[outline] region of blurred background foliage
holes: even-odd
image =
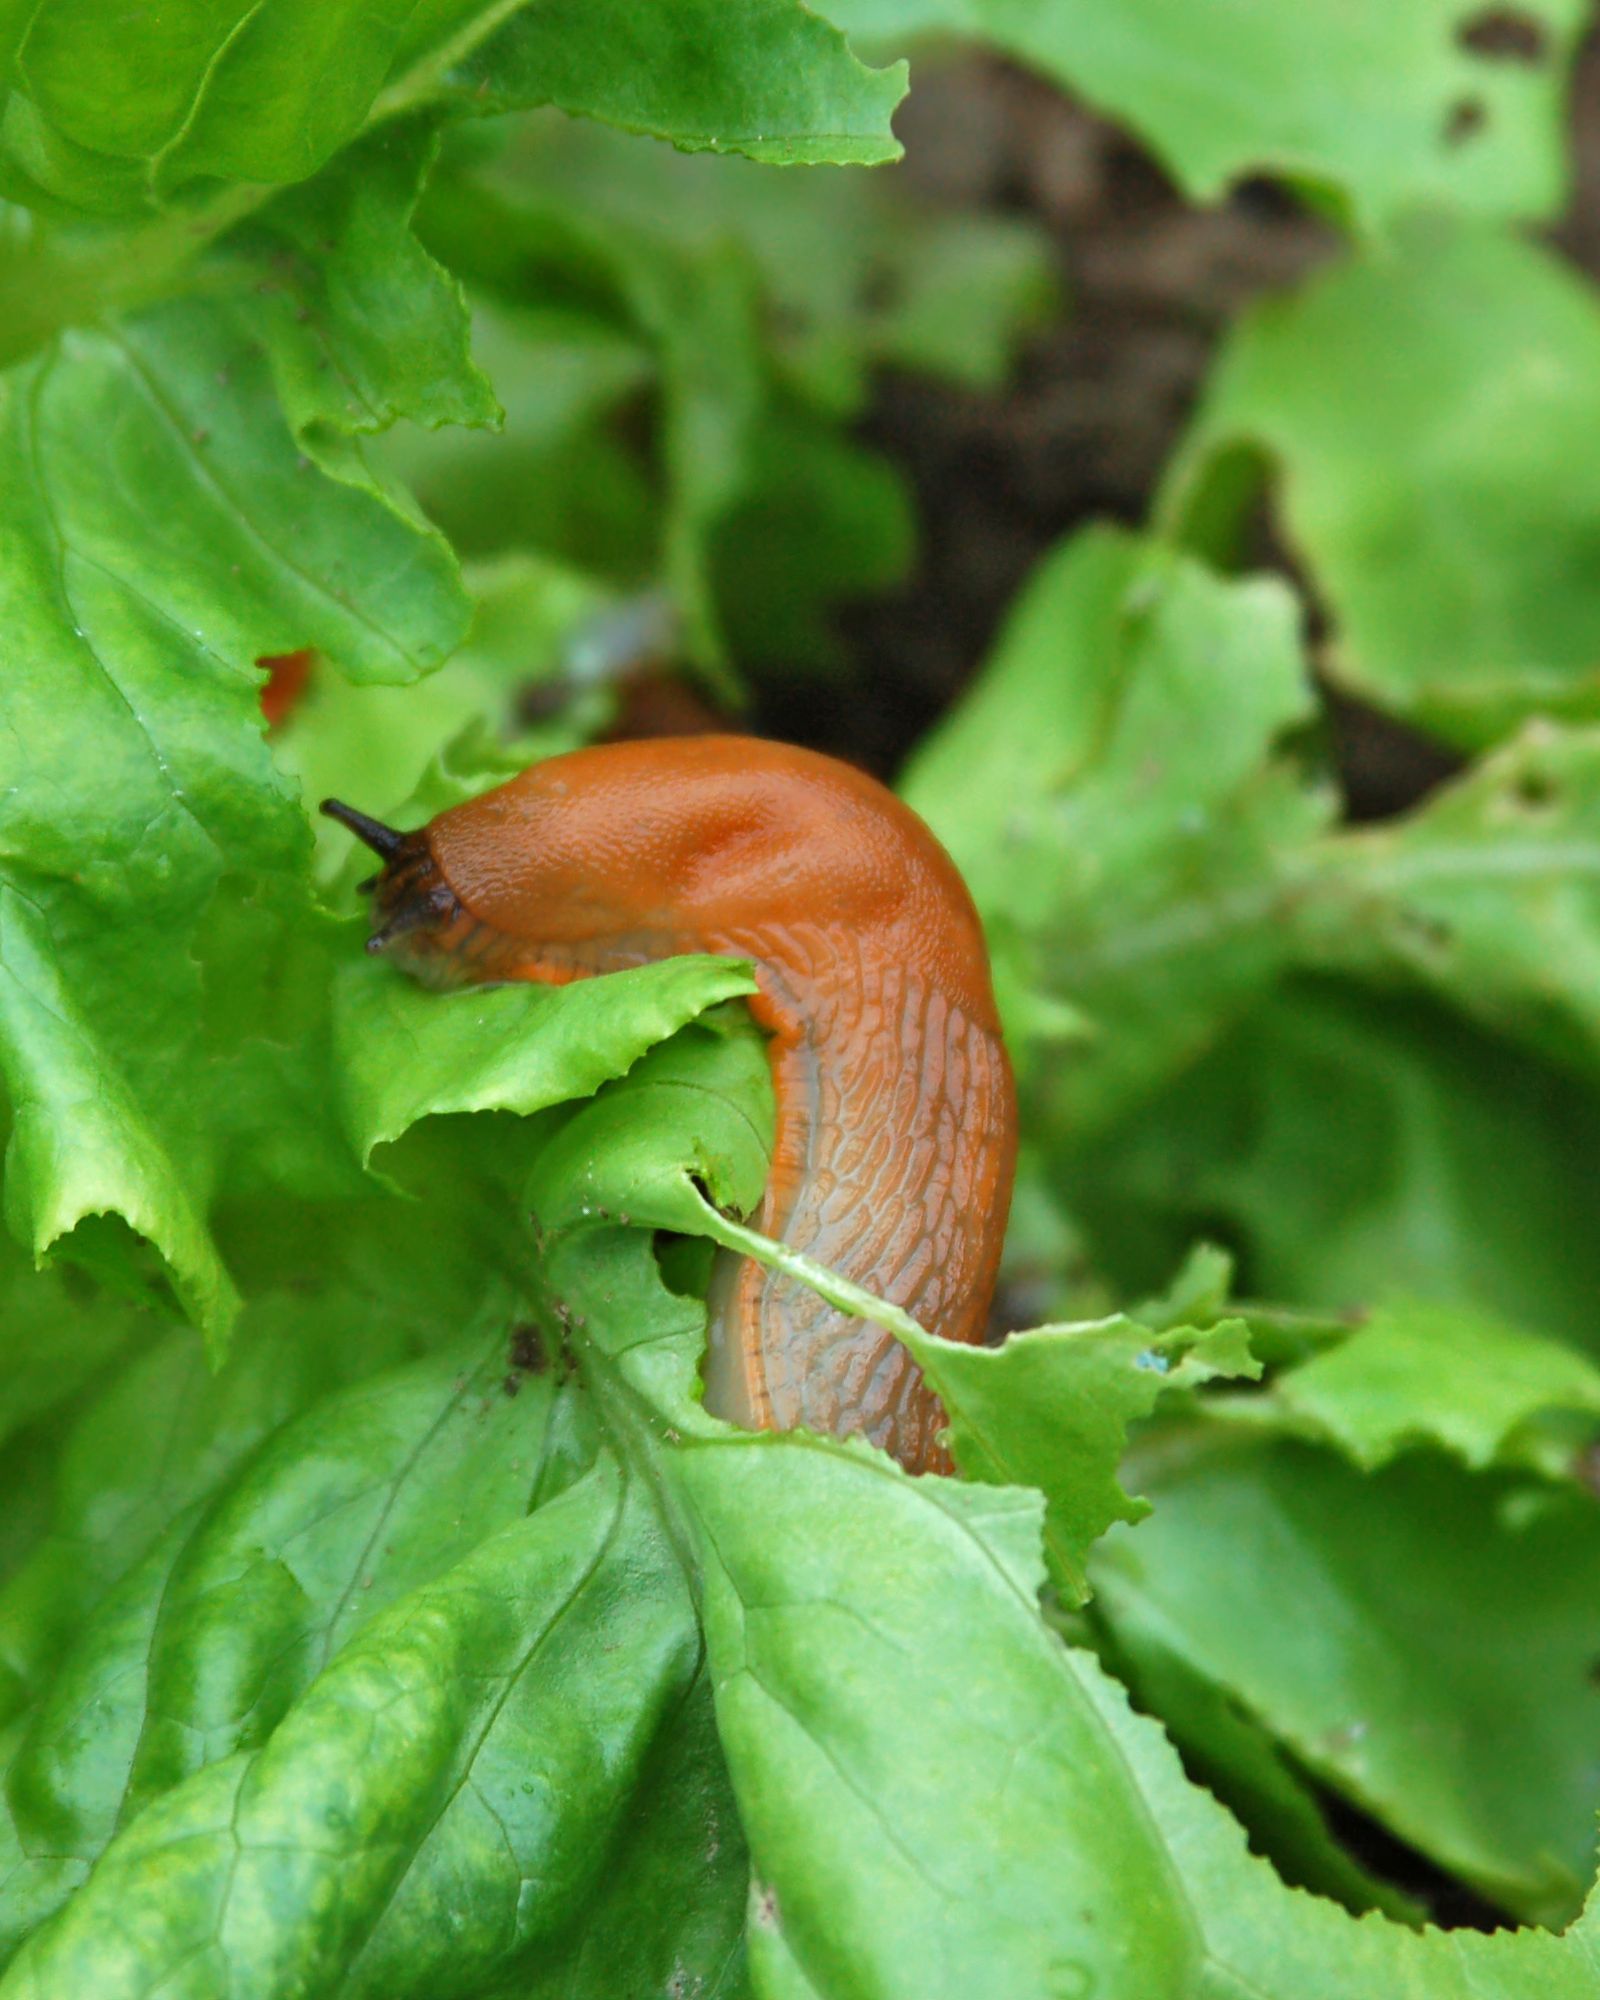
[[[1300,8],[1080,0],[1046,9],[850,0],[827,11],[865,50],[916,54],[900,162],[867,172],[670,151],[581,75],[536,92],[447,75],[435,96],[500,114],[434,131],[426,93],[375,142],[329,107],[316,178],[238,219],[216,186],[293,179],[281,133],[196,124],[140,178],[110,167],[74,122],[70,39],[41,49],[12,109],[0,226],[0,345],[19,372],[109,313],[218,310],[261,341],[245,364],[210,322],[181,336],[206,377],[279,399],[295,436],[256,471],[286,521],[296,464],[439,530],[437,588],[412,618],[405,670],[445,661],[413,690],[365,616],[398,563],[377,555],[334,610],[238,615],[237,651],[317,647],[306,686],[272,730],[273,784],[344,793],[407,824],[541,754],[607,733],[748,726],[846,755],[901,786],[959,859],[987,922],[1025,1107],[1024,1162],[995,1331],[1106,1312],[1176,1283],[1175,1320],[1245,1313],[1270,1372],[1264,1387],[1176,1393],[1140,1434],[1125,1478],[1159,1504],[1100,1544],[1078,1622],[1287,1875],[1359,1906],[1480,1923],[1566,1921],[1591,1877],[1600,1775],[1600,1184],[1600,45],[1578,0],[1479,9],[1444,0]],[[13,1467],[131,1334],[102,1318],[71,1369],[18,1370]],[[99,504],[104,384],[43,425],[88,519]],[[266,1117],[245,1092],[222,1135],[165,1134],[182,1157],[241,1159],[276,1193]],[[136,1294],[149,1277],[112,1221],[72,1237],[75,1264]],[[192,1315],[224,1317],[226,1281],[187,1237],[169,1257]],[[379,297],[365,245],[415,255],[399,300]],[[357,867],[325,839],[321,880],[342,911]],[[296,822],[234,860],[248,872],[306,838]],[[193,440],[226,435],[212,396],[181,412]],[[460,348],[452,280],[464,287],[475,371]],[[212,1176],[220,1233],[242,1185]],[[231,1073],[267,1085],[261,1047]]]

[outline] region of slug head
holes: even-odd
[[[372,894],[374,929],[365,946],[369,954],[389,953],[401,959],[410,973],[430,984],[450,985],[460,976],[455,964],[464,932],[471,928],[469,919],[439,869],[425,828],[403,833],[333,798],[321,802],[321,812],[339,822],[382,857],[385,866],[357,886],[361,893]]]

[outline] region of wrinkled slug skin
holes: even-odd
[[[903,1307],[944,1338],[977,1342],[984,1334],[1011,1192],[1016,1142],[1015,1100],[978,919],[954,866],[923,823],[874,779],[816,753],[742,737],[711,736],[608,744],[553,759],[433,821],[383,876],[378,913],[392,917],[431,889],[435,916],[394,938],[395,949],[422,977],[562,981],[688,951],[728,952],[754,960],[761,991],[752,1008],[770,1034],[777,1112],[774,1160],[757,1226]],[[833,1311],[805,1287],[745,1260],[724,1256],[714,1281],[705,1399],[713,1412],[744,1426],[864,1433],[913,1469],[943,1468],[940,1407],[893,1336]]]

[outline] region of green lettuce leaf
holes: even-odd
[[[1044,1541],[1052,1581],[1067,1603],[1081,1603],[1088,1595],[1085,1561],[1090,1548],[1115,1520],[1136,1521],[1148,1510],[1143,1500],[1125,1492],[1117,1476],[1128,1427],[1151,1413],[1162,1394],[1221,1376],[1257,1375],[1240,1320],[1224,1320],[1203,1333],[1184,1326],[1160,1331],[1120,1316],[1103,1322],[1014,1333],[999,1349],[969,1348],[919,1335],[907,1340],[949,1414],[951,1450],[964,1477],[986,1483],[1036,1488],[1047,1498]]]
[[[382,125],[351,147],[321,176],[281,195],[225,241],[219,256],[240,262],[249,274],[285,414],[302,442],[383,431],[401,417],[426,426],[496,424],[501,416],[491,388],[468,354],[468,319],[459,286],[411,234],[411,217],[438,148],[437,121],[420,117]]]
[[[1306,843],[1328,821],[1332,798],[1303,774],[1283,739],[1312,713],[1292,598],[1272,579],[1227,583],[1160,545],[1105,527],[1073,536],[1035,572],[979,682],[911,759],[901,790],[954,854],[987,922],[1003,998],[1021,1002],[1017,1056],[1054,1117],[1078,1133],[1105,1124],[1202,1049],[1283,967],[1289,939],[1281,917],[1296,897]],[[1030,1011],[1029,994],[1042,990],[1052,1003],[1064,997],[1091,1029],[1057,1049],[1052,1020]]]
[[[1600,730],[1534,722],[1400,820],[1344,832],[1322,849],[1320,880],[1295,911],[1301,952],[1308,963],[1390,984],[1403,982],[1431,990],[1502,1035],[1593,1074],[1600,1054],[1600,764]]]
[[[531,1960],[603,1878],[608,1850],[660,1727],[692,1690],[698,1648],[684,1578],[647,1500],[604,1460],[566,1494],[481,1540],[470,1555],[366,1625],[256,1751],[242,1750],[205,1767],[132,1820],[58,1922],[35,1935],[0,1988],[24,1993],[68,1990],[76,1979],[109,1993],[176,1976],[181,1990],[275,1991],[295,1980],[373,1994],[472,1994]],[[465,1881],[476,1891],[469,1924],[450,1920]]]
[[[1206,1788],[1247,1827],[1253,1851],[1266,1856],[1285,1883],[1337,1901],[1356,1914],[1376,1909],[1400,1922],[1415,1925],[1427,1914],[1416,1898],[1371,1872],[1335,1835],[1325,1797],[1263,1725],[1229,1691],[1199,1673],[1182,1652],[1168,1647],[1152,1625],[1123,1621],[1113,1632],[1100,1618],[1093,1633],[1097,1647],[1142,1712],[1157,1716],[1181,1754],[1187,1775]]]
[[[1586,1222],[1589,1165],[1600,1142],[1600,1098],[1574,1080],[1463,1025],[1435,1007],[1372,997],[1332,983],[1299,980],[1264,1001],[1207,1057],[1110,1133],[1079,1146],[1065,1129],[1057,1134],[1051,1157],[1107,1270],[1129,1290],[1139,1287],[1150,1270],[1172,1265],[1199,1233],[1219,1237],[1239,1254],[1241,1288],[1251,1296],[1346,1314],[1397,1295],[1464,1307],[1594,1351],[1600,1244]]]
[[[907,88],[905,64],[873,72],[856,63],[838,29],[794,0],[691,0],[666,12],[636,0],[607,0],[584,6],[553,0],[553,4],[479,10],[495,31],[452,58],[441,79],[448,100],[475,110],[520,108],[546,104],[632,132],[652,134],[686,150],[736,154],[775,164],[876,164],[899,157],[888,119]]]
[[[1333,801],[1296,726],[1310,712],[1287,605],[1274,584],[1222,582],[1161,546],[1109,529],[1078,534],[1040,566],[983,674],[909,764],[902,788],[959,860],[984,917],[1030,1120],[1024,1184],[1034,1208],[1066,1199],[1079,1227],[1053,1255],[1088,1255],[1128,1298],[1200,1235],[1219,1236],[1243,1255],[1246,1289],[1256,1297],[1341,1313],[1399,1293],[1486,1307],[1519,1324],[1592,1345],[1596,1260],[1581,1216],[1582,1160],[1594,1142],[1597,918],[1589,828],[1600,805],[1600,765],[1589,730],[1537,724],[1408,813],[1377,826],[1330,826]],[[1403,995],[1408,987],[1585,1074],[1578,1083]]]
[[[1003,0],[833,0],[829,14],[854,36],[897,47],[914,34],[950,32],[991,42],[1141,135],[1192,200],[1215,200],[1246,175],[1268,173],[1299,186],[1360,229],[1380,231],[1410,208],[1504,216],[1551,217],[1561,206],[1566,184],[1562,85],[1585,16],[1578,0],[1550,0],[1515,12],[1520,33],[1508,52],[1483,25],[1495,15],[1465,0],[1434,0],[1401,9],[1361,0],[1345,5],[1282,8],[1267,0],[1240,0],[1222,16],[1172,0],[1062,0],[1048,8],[1025,8]]]
[[[1168,475],[1163,517],[1181,537],[1225,549],[1249,494],[1270,479],[1291,541],[1332,621],[1324,664],[1334,678],[1376,704],[1471,747],[1488,743],[1534,713],[1586,721],[1600,712],[1600,593],[1595,580],[1600,521],[1600,312],[1590,287],[1543,249],[1488,230],[1427,224],[1405,231],[1396,253],[1355,257],[1318,276],[1298,294],[1262,302],[1233,331],[1190,433]]]
[[[1590,1937],[1425,1935],[1286,1890],[1221,1809],[1185,1779],[1155,1723],[1135,1716],[1088,1654],[1061,1646],[1036,1617],[1038,1504],[1019,1494],[904,1479],[861,1453],[815,1440],[686,1444],[681,1479],[699,1520],[706,1567],[706,1622],[722,1735],[751,1846],[750,1954],[758,1991],[775,1995],[1206,1992],[1298,1996],[1535,1994],[1582,1994],[1596,1966]]]
[[[228,1840],[202,1853],[218,1795],[261,1811],[264,1907],[228,1900],[244,1927],[226,1942],[240,1977],[271,1984],[292,1967],[335,1967],[354,1990],[477,1993],[520,1968],[559,1991],[558,1967],[632,1980],[683,1971],[740,1991],[744,1850],[714,1749],[686,1575],[645,1482],[620,1475],[555,1315],[526,1299],[527,1211],[515,1187],[532,1154],[570,1144],[561,1116],[506,1122],[437,1118],[386,1155],[412,1191],[290,1225],[318,1286],[282,1269],[283,1221],[257,1211],[232,1227],[255,1234],[283,1289],[245,1315],[235,1359],[208,1379],[191,1338],[161,1342],[81,1419],[55,1529],[13,1586],[6,1629],[33,1640],[10,1744],[0,1836],[0,1938],[38,1937],[11,1974],[19,1982],[147,1980],[192,1952],[237,1859]],[[685,959],[555,993],[458,995],[469,1006],[506,999],[567,1002],[503,1024],[500,1058],[465,1095],[527,1112],[625,1065],[657,1029],[749,979],[737,964]],[[745,1198],[760,1187],[765,1060],[750,1027],[700,1032],[674,1072],[668,1051],[572,1122],[654,1137],[682,1127],[681,1108],[737,1077],[756,1088],[755,1106],[734,1112],[749,1145]],[[411,1046],[408,1100],[354,1078],[346,1112],[364,1150],[398,1135],[408,1116],[466,1109],[452,1064],[484,1026],[374,965],[355,970],[425,1004],[413,1035],[379,1013],[341,1010],[357,1039]],[[184,1421],[166,1441],[162,1483],[105,1449],[108,1436],[146,1433],[170,1406]],[[374,1757],[367,1721],[377,1682],[392,1668],[410,1691],[393,1713],[403,1755]],[[702,1309],[665,1290],[644,1237],[630,1230],[648,1305],[692,1329]],[[308,1843],[291,1863],[283,1821],[335,1810],[346,1841]],[[616,1909],[619,1933],[596,1940],[583,1913],[591,1897]],[[649,1885],[673,1884],[678,1899],[639,1925],[635,1908]],[[472,1938],[438,1918],[472,1884]],[[174,1826],[190,1859],[176,1887],[166,1864]],[[650,1568],[660,1568],[659,1620],[645,1613]],[[154,1901],[126,1936],[112,1932],[147,1893]],[[473,1330],[441,1345],[440,1330],[465,1316]],[[425,1240],[414,1221],[418,1195],[433,1211]],[[676,1772],[679,1795],[658,1801],[654,1784]],[[595,1500],[576,1514],[559,1498],[571,1489]],[[205,1951],[187,1977],[213,1977]],[[381,1368],[421,1344],[421,1359]]]
[[[737,241],[753,263],[769,306],[763,332],[784,381],[810,405],[847,415],[865,407],[873,367],[887,364],[984,390],[1002,387],[1020,337],[1058,301],[1053,258],[1044,233],[1022,216],[950,211],[921,198],[906,168],[896,166],[868,175],[774,175],[743,161],[670,154],[590,123],[547,119],[527,121],[490,170],[495,181],[559,203],[564,210],[670,239],[686,255],[704,251],[719,239]]]
[[[423,7],[299,3],[264,11],[241,0],[220,8],[197,1],[142,15],[111,40],[103,16],[83,0],[54,0],[45,8],[0,13],[0,188],[20,199],[45,199],[108,214],[153,209],[219,181],[271,185],[305,180],[372,121],[445,101],[476,112],[546,103],[691,147],[742,152],[766,160],[871,162],[896,156],[888,118],[904,89],[903,68],[872,73],[853,60],[841,34],[792,0],[740,0],[703,18],[622,0],[580,10],[487,5],[481,0],[439,0]]]
[[[702,1026],[659,1048],[629,1077],[571,1115],[538,1154],[528,1192],[538,1223],[545,1325],[568,1346],[627,1462],[646,1468],[697,1557],[722,1742],[753,1854],[748,1949],[758,1992],[966,1992],[975,1977],[1035,1991],[1041,1967],[1111,1993],[1205,1978],[1271,1993],[1472,1992],[1582,1991],[1594,1965],[1582,1940],[1422,1938],[1386,1925],[1352,1927],[1330,1907],[1292,1896],[1245,1853],[1236,1827],[1182,1779],[1151,1724],[1132,1719],[1085,1655],[1062,1648],[1040,1619],[1042,1500],[1014,1489],[909,1479],[863,1446],[802,1437],[740,1439],[698,1409],[696,1309],[667,1291],[640,1224],[681,1228],[713,1213],[695,1187],[702,1178],[723,1211],[750,1203],[762,1169],[761,1121],[749,1097],[765,1073],[752,1037]],[[952,1797],[959,1797],[961,1884],[980,1870],[987,1896],[943,1891]],[[1173,1311],[1216,1282],[1209,1264],[1166,1302]],[[1015,1837],[1030,1811],[1040,1816],[1035,1839]]]
[[[1571,1348],[1469,1309],[1401,1299],[1386,1302],[1344,1340],[1283,1374],[1255,1407],[1240,1409],[1342,1450],[1364,1471],[1379,1468],[1407,1449],[1428,1444],[1450,1453],[1475,1471],[1508,1464],[1528,1466],[1560,1479],[1583,1474],[1588,1464],[1583,1448],[1600,1427],[1600,1368]]]
[[[119,1214],[154,1246],[179,1297],[215,1342],[225,1339],[237,1298],[206,1227],[216,1162],[200,1104],[170,1082],[199,1061],[203,1010],[190,943],[225,875],[280,886],[293,880],[307,847],[303,816],[264,750],[254,659],[311,643],[360,679],[405,680],[435,664],[460,637],[465,609],[449,553],[365,484],[329,480],[301,456],[276,410],[263,353],[232,315],[194,304],[170,308],[109,331],[78,335],[0,379],[0,458],[9,562],[0,589],[17,665],[0,696],[13,757],[8,764],[0,1060],[14,1109],[5,1196],[10,1229],[40,1259],[89,1216]]]
[[[1433,1454],[1417,1454],[1365,1478],[1333,1454],[1209,1424],[1181,1436],[1152,1433],[1130,1470],[1155,1504],[1136,1532],[1114,1528],[1090,1564],[1097,1601],[1122,1645],[1137,1658],[1145,1635],[1241,1703],[1308,1769],[1501,1907],[1526,1920],[1558,1924],[1574,1917],[1594,1870],[1593,1760],[1600,1751],[1600,1712],[1590,1671],[1600,1638],[1593,1580],[1600,1551],[1600,1511],[1589,1496],[1568,1495],[1527,1517],[1508,1512],[1505,1482],[1472,1477]]]

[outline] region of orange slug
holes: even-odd
[[[285,654],[263,656],[256,661],[257,665],[268,670],[269,677],[260,692],[261,707],[269,727],[275,729],[281,727],[304,693],[309,677],[313,655],[309,648]]]
[[[926,826],[875,779],[823,755],[747,737],[709,736],[605,744],[554,758],[405,835],[331,800],[324,807],[385,857],[371,884],[380,926],[369,941],[430,982],[528,980],[558,983],[686,952],[727,953],[754,961],[760,991],[751,1008],[769,1035],[777,1115],[772,1169],[756,1227],[903,1307],[947,1339],[982,1340],[1009,1206],[1016,1147],[1016,1103],[978,917],[955,867]],[[713,1279],[706,1379],[706,1406],[743,1427],[864,1433],[914,1470],[943,1469],[942,1411],[907,1352],[888,1332],[838,1313],[796,1281],[725,1254]]]

